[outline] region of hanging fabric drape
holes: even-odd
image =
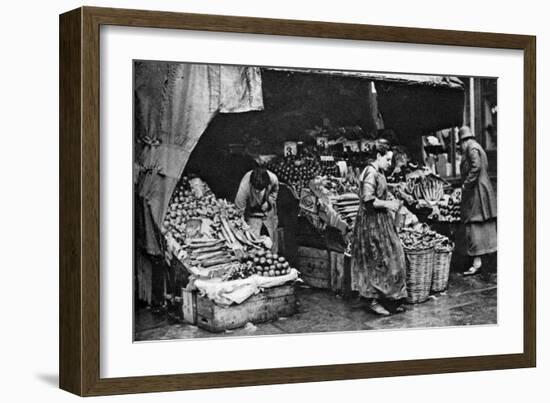
[[[135,149],[135,169],[139,169],[136,186],[137,194],[135,210],[136,242],[148,253],[157,255],[162,253],[160,228],[171,196],[188,160],[191,153],[213,117],[218,113],[231,113],[263,110],[263,101],[260,68],[252,67],[188,64],[176,63],[138,62],[135,67],[135,105],[136,115],[135,134],[138,144]]]

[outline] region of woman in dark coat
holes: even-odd
[[[378,140],[371,151],[372,159],[361,175],[360,198],[360,205],[353,232],[352,257],[352,288],[358,291],[362,297],[369,299],[369,308],[374,312],[381,315],[390,315],[390,311],[397,312],[403,311],[401,304],[406,296],[405,269],[406,265],[404,252],[390,213],[399,209],[401,203],[397,200],[388,200],[388,193],[386,179],[383,172],[390,167],[392,159],[392,153],[387,142]]]
[[[463,275],[472,275],[477,274],[482,265],[481,256],[492,253],[497,252],[497,204],[496,197],[487,172],[488,167],[487,156],[480,144],[476,141],[469,127],[465,126],[459,130],[459,140],[462,152],[462,158],[460,168],[463,183],[462,188],[461,219],[465,226],[466,237],[468,244],[467,254],[473,257],[472,265]]]

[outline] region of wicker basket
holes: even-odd
[[[454,246],[450,248],[439,248],[435,246],[434,260],[433,275],[431,285],[431,292],[441,292],[447,289],[448,285],[450,269],[450,265],[452,257]]]
[[[405,249],[405,256],[407,264],[406,275],[407,297],[407,301],[414,304],[426,301],[429,296],[431,288],[434,264],[434,248],[432,247],[427,249],[415,250]]]

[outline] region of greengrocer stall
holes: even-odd
[[[356,72],[162,63],[137,65],[136,84],[136,135],[139,140],[136,152],[136,261],[152,261],[162,266],[163,297],[177,306],[183,305],[182,314],[187,320],[214,331],[243,324],[241,320],[263,321],[293,313],[295,300],[292,284],[301,278],[313,287],[329,288],[343,295],[352,288],[347,252],[359,202],[358,189],[361,171],[367,163],[369,144],[381,135],[407,147],[413,160],[422,161],[422,135],[461,124],[464,97],[462,82],[451,77],[409,76]],[[435,245],[449,253],[451,243],[430,228],[428,220],[453,221],[460,195],[444,180],[419,163],[416,170],[393,185],[393,196],[404,201],[400,216],[404,246],[415,252],[430,249],[431,259],[435,259]],[[232,203],[241,177],[256,164],[264,165],[278,176],[281,186],[278,204],[281,244],[279,251],[270,252],[270,239],[254,237]],[[155,286],[151,273],[141,270],[146,264],[137,269],[137,291],[145,293]],[[253,318],[245,304],[271,306],[262,318]],[[415,296],[417,280],[411,279],[412,303],[425,299],[426,280],[422,282],[421,297]],[[227,319],[227,307],[231,307],[242,320]],[[430,214],[415,214],[426,208]],[[398,114],[407,107],[412,113]]]

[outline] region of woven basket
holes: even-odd
[[[431,285],[431,292],[441,292],[447,289],[448,285],[450,269],[450,265],[453,251],[454,247],[451,248],[439,249],[436,246],[434,254],[434,260],[433,275]]]
[[[430,293],[434,266],[434,247],[420,250],[415,250],[405,249],[405,256],[407,264],[406,277],[407,295],[407,301],[414,304],[426,301],[428,298]]]

